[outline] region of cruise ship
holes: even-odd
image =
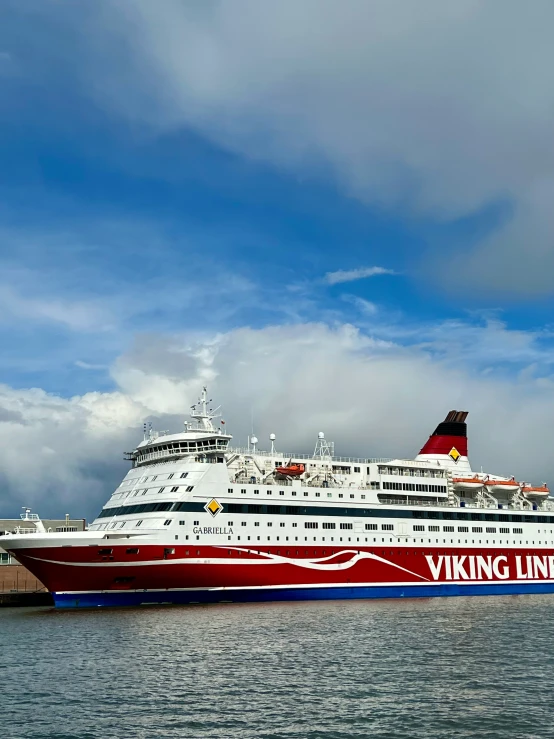
[[[86,532],[48,532],[37,519],[35,532],[0,536],[0,545],[25,566],[51,590],[57,608],[290,600],[554,593],[554,503],[545,484],[537,486],[511,477],[472,471],[468,457],[466,412],[450,411],[413,460],[335,457],[333,444],[319,431],[312,456],[280,452],[274,433],[269,437],[269,451],[260,450],[257,438],[249,437],[247,448],[233,448],[224,424],[204,390],[180,434],[147,430],[135,450],[125,454],[132,467]]]

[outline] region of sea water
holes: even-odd
[[[53,609],[0,609],[0,645],[2,684],[0,690],[0,737],[4,739],[246,739],[347,739],[366,736],[373,739],[498,738],[542,739],[554,736],[554,595],[367,601],[351,601],[171,607],[58,612]]]

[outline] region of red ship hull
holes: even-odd
[[[43,548],[19,550],[16,557],[52,591],[57,606],[66,607],[159,603],[218,602],[262,600],[387,597],[424,597],[435,595],[554,592],[554,549],[464,549],[436,547],[414,548],[390,547],[335,548],[321,546],[248,548],[215,546],[180,546],[169,549],[159,545],[140,546],[139,553],[127,553],[128,546],[113,546],[111,554],[99,556],[97,547]]]

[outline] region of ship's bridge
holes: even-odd
[[[218,409],[212,410],[209,406],[206,387],[197,404],[193,405],[191,413],[192,422],[185,422],[185,430],[175,434],[163,431],[159,432],[144,428],[144,439],[133,452],[129,452],[124,456],[136,466],[171,460],[185,456],[192,455],[196,458],[208,455],[212,457],[220,454],[222,462],[232,436],[224,433],[222,429],[214,427],[212,421],[215,417]]]

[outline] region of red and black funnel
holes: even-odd
[[[422,449],[419,454],[434,455],[448,455],[454,447],[461,456],[467,456],[467,425],[465,421],[469,412],[453,410],[449,412],[444,421],[439,424]]]

